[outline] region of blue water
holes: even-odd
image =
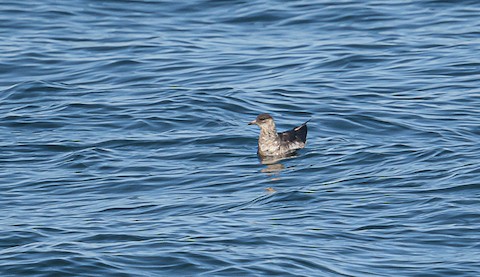
[[[0,228],[0,276],[362,276],[480,276],[480,1],[382,1],[378,0],[358,1],[207,1],[101,1],[85,0],[63,1],[3,1],[0,5]],[[295,157],[272,164],[262,164],[256,155],[258,128],[245,124],[266,111],[275,117],[280,132],[310,119],[307,147]]]

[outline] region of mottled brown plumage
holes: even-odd
[[[258,141],[258,155],[262,157],[284,157],[294,153],[297,150],[305,147],[306,143],[307,129],[307,123],[308,121],[297,127],[285,132],[277,133],[275,123],[272,116],[268,114],[260,114],[255,120],[249,123],[249,125],[257,124],[260,128],[260,133]]]

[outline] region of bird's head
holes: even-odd
[[[248,125],[258,125],[261,129],[265,128],[269,128],[271,125],[273,128],[275,127],[273,117],[270,115],[265,113],[263,114],[258,115],[256,119],[248,123]]]

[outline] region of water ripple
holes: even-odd
[[[477,276],[480,224],[478,217],[479,105],[479,6],[477,1],[332,1],[220,1],[200,0],[185,2],[135,0],[128,3],[115,1],[58,3],[54,1],[1,2],[0,25],[4,38],[0,43],[0,162],[1,204],[3,211],[0,272],[2,276],[51,276],[56,275],[119,276],[184,275],[241,276],[288,275],[363,276],[421,275],[438,276]],[[256,156],[258,130],[245,124],[266,111],[276,118],[279,132],[310,119],[307,147],[292,158],[262,165]]]

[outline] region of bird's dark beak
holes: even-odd
[[[249,121],[248,125],[253,125],[257,124],[256,120],[254,120],[250,122]]]

